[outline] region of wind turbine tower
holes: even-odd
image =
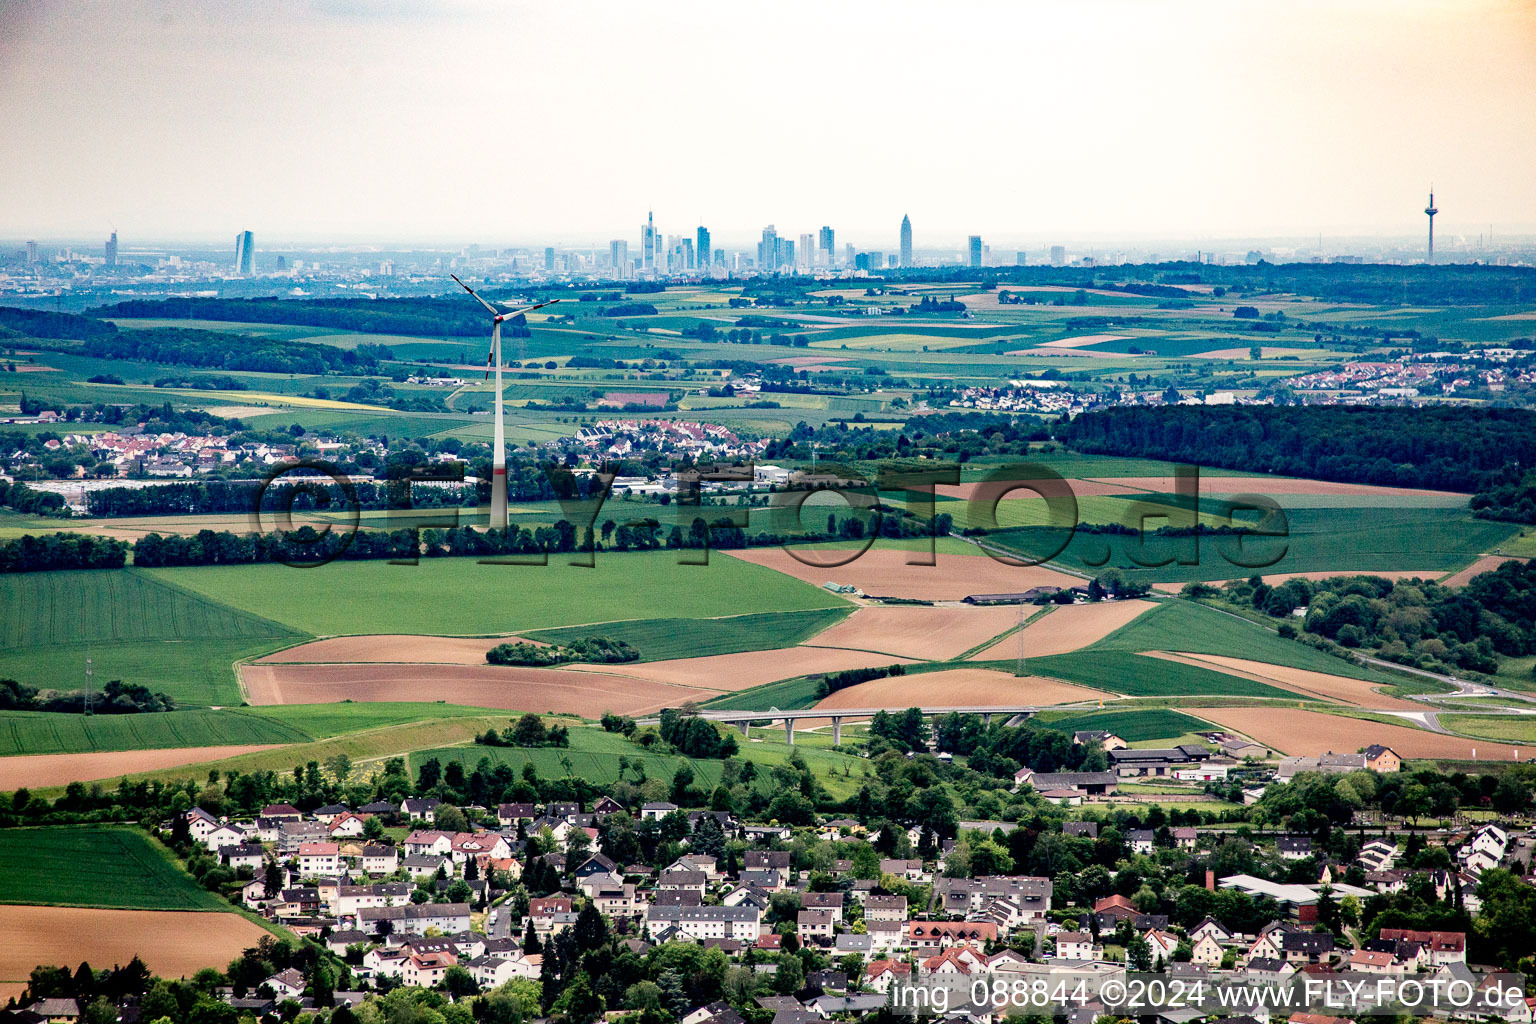
[[[453,279],[493,316],[491,344],[488,354],[486,375],[488,380],[493,364],[495,373],[493,464],[491,496],[490,525],[492,529],[505,529],[508,525],[508,512],[506,470],[501,337],[501,322],[561,301],[556,299],[508,311],[499,310],[454,275],[450,274]]]
[[[1434,194],[1431,186],[1428,204],[1424,211],[1429,219],[1428,239],[1427,262],[1432,265],[1434,261],[1434,230],[1433,223],[1435,215],[1439,212],[1434,203]]]

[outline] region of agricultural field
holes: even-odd
[[[132,828],[83,826],[0,830],[0,861],[6,868],[0,875],[0,903],[15,903],[148,910],[221,910],[228,906],[185,874],[161,848],[142,833]]]
[[[775,611],[798,611],[841,607],[845,602],[826,592],[716,553],[707,566],[680,565],[678,552],[599,553],[594,568],[571,570],[564,555],[551,557],[547,565],[490,565],[468,558],[426,559],[414,567],[367,561],[338,561],[315,569],[295,570],[281,565],[225,566],[148,570],[154,577],[256,616],[282,623],[290,632],[311,634],[414,633],[429,635],[498,635],[533,629],[666,616],[692,618]],[[295,572],[304,573],[300,587]]]
[[[624,641],[635,647],[644,661],[706,656],[790,647],[818,636],[844,619],[850,610],[847,606],[796,611],[751,613],[722,617],[703,618],[643,619],[550,629],[522,631],[526,639],[544,643],[557,644],[592,635],[601,635]]]
[[[1266,698],[1295,697],[1290,692],[1275,686],[1213,670],[1124,651],[1108,650],[1091,650],[1026,659],[1026,667],[1029,672],[1081,684],[1092,688],[1134,697],[1171,697],[1228,696]]]
[[[0,905],[0,934],[26,937],[26,942],[10,942],[0,946],[0,995],[15,995],[35,966],[85,962],[102,965],[126,964],[137,955],[155,975],[167,978],[187,978],[203,968],[221,969],[270,933],[239,914],[183,911],[132,910],[53,906]]]
[[[633,783],[645,778],[661,780],[669,785],[676,771],[685,764],[694,772],[696,786],[707,790],[720,783],[721,761],[652,753],[619,735],[593,727],[571,728],[569,748],[514,748],[471,745],[424,750],[410,756],[413,771],[427,758],[437,758],[440,762],[457,761],[470,771],[486,758],[491,765],[508,764],[521,774],[524,764],[532,763],[541,778],[560,778],[570,773],[602,785],[620,781],[620,756],[629,764],[622,777]],[[793,748],[785,743],[782,729],[753,730],[753,736],[741,744],[739,759],[755,762],[759,768],[759,788],[770,791],[765,769],[786,762],[792,753],[801,756],[833,794],[843,798],[858,788],[856,778],[865,775],[869,766],[854,754],[837,751],[827,741],[799,740]]]
[[[264,717],[232,711],[189,710],[147,714],[105,715],[82,715],[13,711],[0,711],[0,756],[57,754],[96,751],[122,751],[160,748],[279,744],[307,741],[316,737],[298,727]]]
[[[1101,730],[1112,732],[1133,745],[1181,742],[1184,738],[1209,729],[1209,724],[1175,710],[1155,708],[1138,710],[1077,712],[1071,711],[1044,711],[1034,720],[1041,724],[1067,732]]]
[[[1411,569],[1437,575],[1461,568],[1517,531],[1513,525],[1475,519],[1462,508],[1363,506],[1340,508],[1287,508],[1288,537],[1247,539],[1242,545],[1229,538],[1203,538],[1196,564],[1178,565],[1180,551],[1191,551],[1191,538],[1176,540],[1149,536],[1144,540],[1079,533],[1052,562],[1075,572],[1096,573],[1106,567],[1116,567],[1129,578],[1151,582],[1217,581],[1259,574],[1274,575],[1307,572],[1345,573]],[[1060,547],[1059,531],[1025,527],[992,532],[987,539],[1005,550],[1039,558]]]

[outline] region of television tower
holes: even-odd
[[[1429,219],[1427,263],[1434,264],[1434,241],[1433,220],[1438,211],[1434,203],[1434,194],[1431,186],[1428,204],[1424,211]]]

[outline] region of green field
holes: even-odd
[[[1111,731],[1131,744],[1160,740],[1172,740],[1210,728],[1208,723],[1173,710],[1155,708],[1143,710],[1079,712],[1044,712],[1036,718],[1039,723],[1062,731],[1097,730]]]
[[[84,716],[79,714],[0,711],[0,756],[253,744],[305,744],[346,735],[441,719],[472,718],[505,714],[494,710],[434,703],[320,704],[257,708],[198,709],[146,714]]]
[[[77,689],[83,685],[86,658],[92,659],[96,689],[113,679],[145,685],[153,691],[167,693],[181,705],[224,706],[241,702],[233,666],[237,659],[255,657],[301,638],[290,635],[268,639],[171,639],[46,645],[33,648],[0,648],[0,678],[12,678],[40,688]]]
[[[817,701],[816,691],[820,680],[816,677],[798,677],[723,695],[705,702],[700,706],[714,710],[767,710],[772,709],[789,710],[812,707]]]
[[[563,759],[571,763],[570,773],[603,786],[619,780],[619,757],[624,756],[631,765],[644,767],[645,777],[669,783],[677,769],[685,763],[695,772],[694,786],[711,789],[721,778],[720,760],[689,758],[675,754],[650,752],[620,735],[589,726],[570,728],[570,747],[529,749],[467,745],[424,750],[411,755],[410,762],[413,770],[430,757],[442,762],[457,761],[471,772],[484,757],[491,765],[508,764],[520,773],[524,764],[531,762],[542,779],[560,778],[568,774]],[[760,787],[770,785],[762,769],[785,763],[792,753],[799,755],[835,796],[843,797],[855,792],[868,764],[853,754],[832,749],[824,737],[815,737],[791,747],[784,742],[782,730],[768,730],[766,734],[755,730],[753,739],[747,742],[736,732],[741,748],[738,758],[759,764]],[[637,771],[631,767],[623,778],[636,783]]]
[[[86,715],[8,711],[0,712],[0,755],[64,753],[238,744],[269,744],[302,742],[314,738],[297,727],[261,717],[224,711],[193,710],[158,713],[119,715]]]
[[[1033,658],[1026,661],[1027,671],[1129,696],[1148,697],[1183,696],[1231,696],[1294,699],[1296,694],[1266,684],[1194,666],[1124,651],[1090,650]]]
[[[279,637],[293,634],[293,630],[186,591],[138,569],[0,574],[0,649],[55,644],[126,640]]]
[[[594,569],[570,567],[565,556],[553,556],[547,566],[487,565],[470,558],[423,559],[417,566],[391,565],[381,561],[339,561],[317,568],[299,570],[280,565],[226,566],[149,570],[154,576],[254,615],[284,623],[291,631],[316,634],[412,633],[418,634],[483,635],[660,616],[686,618],[845,607],[843,600],[795,579],[715,552],[707,566],[678,564],[679,552],[660,551],[637,553],[598,553]]]
[[[228,911],[228,905],[201,887],[143,834],[127,827],[55,827],[0,830],[0,903],[98,907],[119,909]]]
[[[747,614],[723,618],[649,619],[556,629],[524,631],[523,635],[529,639],[552,644],[564,643],[587,636],[602,635],[627,642],[638,650],[643,661],[715,655],[790,647],[809,639],[844,618],[853,609],[847,606],[803,611]]]
[[[1239,552],[1235,538],[1201,537],[1197,564],[1177,565],[1181,552],[1192,550],[1192,537],[1175,540],[1149,536],[1144,544],[1129,537],[1077,533],[1055,562],[1070,570],[1091,575],[1113,566],[1130,578],[1149,582],[1233,579],[1259,574],[1334,571],[1342,573],[1416,569],[1435,575],[1465,566],[1482,552],[1492,550],[1517,530],[1513,525],[1475,519],[1463,508],[1371,506],[1287,509],[1289,537],[1245,540]],[[1023,527],[993,531],[988,539],[1004,549],[1038,557],[1048,554],[1060,544],[1060,531]],[[1173,559],[1167,565],[1148,567],[1142,563]]]
[[[1385,683],[1398,682],[1396,677],[1367,666],[1355,665],[1293,640],[1287,640],[1254,623],[1193,602],[1177,600],[1164,602],[1092,645],[1089,650],[1140,652],[1161,651],[1229,656]]]

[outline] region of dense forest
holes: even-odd
[[[1111,409],[1078,417],[1062,428],[1059,436],[1074,448],[1087,453],[1131,456],[1225,468],[1369,484],[1471,492],[1485,490],[1517,477],[1521,466],[1536,465],[1536,411],[1494,408],[1306,406],[1166,406]]]
[[[124,317],[209,320],[334,328],[355,332],[417,336],[483,336],[488,332],[484,310],[459,292],[437,297],[385,298],[330,298],[306,300],[284,300],[273,297],[245,299],[207,298],[174,298],[159,300],[130,300],[93,309],[91,313],[105,317]]]
[[[89,338],[80,351],[89,356],[238,371],[307,374],[343,373],[350,374],[377,372],[379,360],[391,358],[391,352],[384,346],[365,344],[352,348],[185,328],[162,327],[119,331]]]

